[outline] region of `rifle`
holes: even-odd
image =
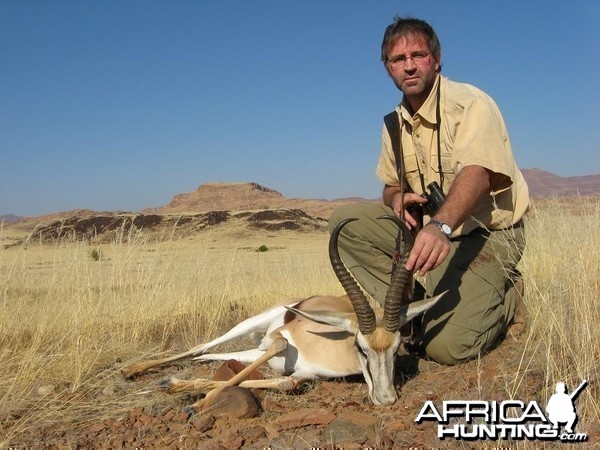
[[[588,384],[588,382],[587,380],[583,380],[581,384],[570,394],[570,399],[573,401],[581,392]]]

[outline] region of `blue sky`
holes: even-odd
[[[195,190],[201,183],[254,181],[278,190],[286,196],[310,198],[378,197],[382,186],[373,172],[379,155],[382,119],[402,98],[385,73],[378,56],[383,31],[395,14],[421,17],[433,25],[441,39],[443,71],[450,79],[471,83],[488,92],[498,102],[507,123],[517,161],[522,168],[538,167],[565,177],[600,173],[599,141],[600,2],[594,0],[550,1],[384,1],[334,0],[70,1],[2,0],[0,10],[0,214],[35,215],[77,208],[133,211],[168,203],[174,194]]]

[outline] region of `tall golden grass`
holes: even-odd
[[[94,245],[79,241],[44,244],[33,241],[0,251],[0,448],[15,442],[29,430],[53,423],[69,424],[98,419],[139,405],[142,398],[139,391],[124,388],[118,370],[124,361],[147,358],[164,351],[183,350],[215,336],[235,323],[282,298],[342,293],[328,263],[325,233],[293,233],[241,235],[239,231],[224,233],[210,232],[191,238],[153,242],[141,231],[122,234],[110,244]],[[550,396],[554,379],[573,383],[584,378],[590,380],[590,395],[583,395],[578,402],[581,423],[600,422],[600,406],[597,398],[600,369],[600,312],[599,293],[600,263],[599,221],[600,205],[598,199],[579,200],[573,204],[555,200],[536,204],[526,221],[527,247],[521,266],[524,275],[530,328],[522,351],[521,366],[515,367],[514,380],[506,389],[516,391],[534,359],[544,355],[548,392],[540,392],[542,399]],[[162,400],[158,394],[143,397],[145,402]],[[256,252],[262,244],[270,250]]]

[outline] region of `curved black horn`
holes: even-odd
[[[376,327],[376,320],[374,312],[363,292],[342,261],[338,249],[338,238],[341,230],[346,224],[358,219],[354,218],[349,218],[340,222],[333,230],[329,242],[329,256],[332,267],[337,277],[349,298],[353,306],[357,318],[359,330],[365,335],[372,334]]]
[[[402,305],[402,295],[406,286],[410,279],[411,273],[405,267],[408,257],[414,242],[414,237],[404,222],[395,216],[383,216],[378,219],[386,219],[395,222],[399,228],[398,234],[397,249],[401,248],[397,257],[396,268],[392,275],[389,287],[385,297],[384,308],[383,322],[385,330],[393,333],[398,331],[401,325],[401,320],[400,313]]]

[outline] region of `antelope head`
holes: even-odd
[[[339,254],[337,241],[341,230],[348,223],[358,219],[350,218],[339,223],[332,232],[329,243],[329,256],[334,271],[351,302],[354,310],[354,314],[320,311],[293,311],[313,321],[336,326],[354,334],[356,347],[361,369],[368,387],[371,400],[377,405],[387,405],[395,403],[397,395],[394,383],[394,369],[396,353],[401,342],[400,328],[410,320],[432,307],[444,294],[407,305],[402,305],[402,295],[412,274],[404,268],[413,243],[413,236],[404,223],[394,216],[386,216],[380,218],[392,220],[400,227],[404,242],[401,254],[397,263],[397,268],[393,273],[385,299],[382,317],[377,317],[360,287],[344,265]]]

